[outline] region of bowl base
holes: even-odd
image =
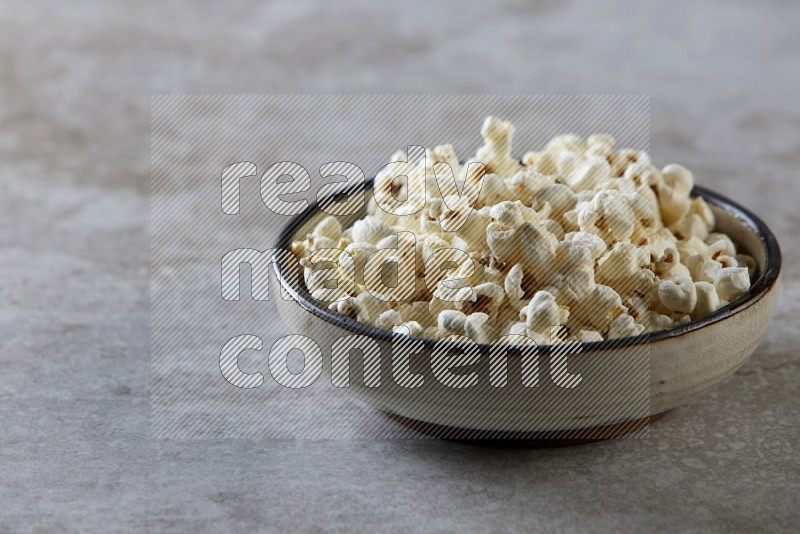
[[[531,448],[572,446],[612,439],[631,437],[646,430],[649,424],[660,419],[671,410],[668,410],[654,415],[626,422],[580,429],[544,432],[540,431],[491,431],[462,428],[424,422],[385,411],[381,412],[391,419],[413,430],[434,438],[487,447],[524,447]]]

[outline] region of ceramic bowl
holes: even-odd
[[[375,340],[380,349],[381,386],[365,386],[360,358],[351,358],[349,391],[401,422],[441,437],[470,438],[524,438],[594,439],[611,437],[639,429],[653,418],[690,401],[733,374],[757,348],[767,330],[777,300],[781,255],[777,240],[763,221],[742,206],[702,187],[695,187],[691,195],[703,197],[716,216],[716,230],[730,234],[739,249],[755,258],[759,273],[746,294],[709,316],[671,329],[629,338],[583,344],[580,353],[568,356],[569,373],[582,375],[581,384],[571,389],[558,386],[548,378],[548,363],[553,365],[554,346],[539,347],[539,383],[534,387],[522,383],[520,360],[526,355],[515,348],[507,353],[507,382],[502,388],[491,384],[489,358],[491,346],[479,344],[480,360],[467,370],[476,372],[479,379],[476,385],[462,389],[446,386],[434,377],[431,368],[436,340],[420,339],[413,351],[398,343],[401,337],[330,311],[311,298],[285,263],[274,262],[274,272],[292,300],[275,299],[281,316],[291,333],[303,334],[313,339],[324,353],[324,370],[330,374],[332,343],[346,336],[363,335]],[[277,248],[288,251],[292,241],[306,235],[325,214],[315,204],[293,219],[281,233]],[[412,388],[397,383],[392,374],[392,355],[398,350],[411,352],[408,368],[424,377],[422,385]],[[463,354],[466,347],[453,343],[440,347],[437,357]],[[342,217],[342,226],[348,226],[363,214]]]

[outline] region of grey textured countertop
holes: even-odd
[[[152,2],[138,7],[101,2],[45,1],[0,3],[0,258],[0,531],[250,529],[495,531],[794,530],[800,520],[800,436],[798,330],[800,287],[797,244],[800,152],[800,39],[796,30],[800,6],[786,2],[738,2],[649,7],[640,4],[544,2],[535,6],[509,1],[490,6],[422,2],[374,8],[365,3]],[[762,216],[777,234],[785,253],[782,295],[770,333],[748,363],[724,384],[653,425],[650,439],[613,441],[571,448],[527,450],[489,449],[432,440],[366,441],[162,441],[150,439],[149,264],[148,210],[150,97],[167,93],[397,93],[631,93],[652,95],[652,152],[657,162],[680,161],[694,170],[698,182],[738,200]]]

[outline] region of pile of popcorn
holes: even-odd
[[[701,197],[690,198],[693,174],[682,165],[652,166],[648,153],[616,147],[610,135],[563,135],[553,138],[541,151],[525,153],[520,161],[511,155],[512,124],[489,116],[481,129],[484,143],[473,159],[460,162],[451,145],[437,146],[409,164],[404,181],[387,169],[378,174],[365,217],[345,230],[335,216],[325,217],[304,239],[292,243],[292,251],[302,265],[305,283],[312,296],[338,313],[380,328],[418,337],[439,339],[462,335],[480,343],[499,342],[548,344],[556,341],[551,335],[558,330],[559,340],[590,342],[635,336],[704,317],[747,292],[757,267],[752,257],[739,253],[730,237],[714,231],[714,215]],[[388,273],[369,267],[376,255],[399,265]],[[391,161],[403,161],[406,156],[400,151]]]

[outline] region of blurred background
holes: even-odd
[[[387,529],[424,525],[437,529],[539,525],[543,528],[785,528],[797,520],[799,419],[796,408],[798,368],[796,321],[800,291],[797,244],[800,150],[800,5],[789,1],[632,3],[552,1],[452,2],[130,2],[11,0],[0,3],[0,228],[0,421],[0,530],[99,528],[111,521],[128,528],[161,529],[192,524],[199,527],[346,527],[378,521]],[[772,329],[761,348],[735,377],[701,400],[654,425],[652,438],[560,451],[484,451],[442,442],[305,444],[226,442],[180,443],[149,440],[149,244],[150,102],[153,94],[423,93],[528,94],[646,94],[651,96],[651,151],[656,164],[679,162],[694,170],[696,181],[739,201],[764,218],[777,234],[784,251],[783,294]]]

